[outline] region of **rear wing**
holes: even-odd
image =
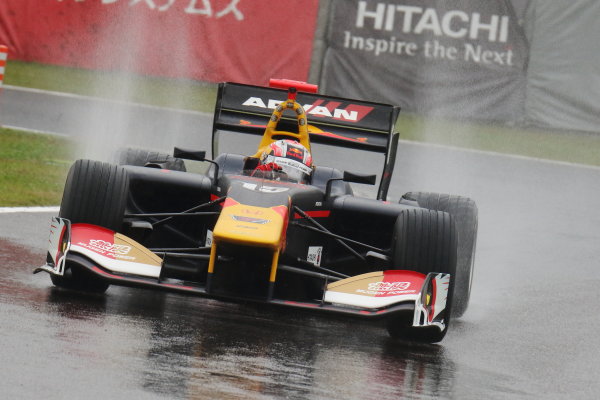
[[[299,91],[296,99],[306,111],[308,122],[308,130],[311,143],[320,143],[381,153],[385,156],[383,172],[377,196],[378,200],[386,198],[394,166],[399,133],[393,131],[400,111],[399,107],[390,105],[308,93]],[[275,88],[231,83],[219,83],[212,133],[212,158],[217,157],[217,132],[233,132],[263,135],[267,124],[276,106],[287,98],[287,91]],[[280,123],[296,124],[295,118],[284,114]]]

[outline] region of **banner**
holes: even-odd
[[[8,45],[12,59],[93,69],[125,71],[158,76],[191,78],[208,82],[230,81],[265,85],[271,77],[306,80],[310,66],[313,39],[318,9],[318,0],[297,1],[293,0],[271,1],[236,0],[0,0],[0,44]]]
[[[411,111],[429,115],[486,120],[515,121],[522,117],[526,69],[528,60],[528,44],[509,0],[486,1],[472,0],[392,0],[386,1],[334,0],[330,13],[329,34],[321,78],[321,87],[329,95],[346,96],[390,103]]]

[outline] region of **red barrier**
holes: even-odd
[[[292,79],[307,80],[319,0],[280,0],[276,2],[247,0],[47,0],[1,0],[0,5],[0,42],[11,46],[11,58],[28,61],[94,69],[129,71],[150,75],[173,77],[184,77],[214,82],[227,80],[255,84],[266,84],[270,76],[284,76]]]

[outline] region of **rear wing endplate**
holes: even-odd
[[[304,108],[307,114],[309,133],[311,143],[319,143],[382,153],[385,157],[383,171],[377,198],[382,199],[386,198],[395,162],[398,134],[393,131],[400,111],[399,107],[386,104],[354,100],[346,98],[299,92],[296,99]],[[274,109],[279,103],[287,99],[287,91],[282,89],[233,83],[221,83],[219,86],[213,123],[212,152],[213,159],[217,156],[217,132],[235,132],[262,135]],[[281,122],[292,124],[296,122],[293,115],[288,116],[284,115]]]

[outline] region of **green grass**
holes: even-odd
[[[216,95],[216,85],[181,79],[165,79],[112,72],[101,72],[9,60],[6,70],[5,84],[123,100],[159,106],[209,112],[213,111]],[[426,119],[418,116],[402,113],[397,127],[402,139],[464,148],[591,165],[600,167],[600,135],[571,132],[559,132],[536,129],[512,128],[503,126],[437,119]],[[24,133],[2,129],[0,133],[0,206],[47,205],[59,204],[66,173],[71,160],[75,159],[74,146],[62,138]]]
[[[5,84],[54,91],[122,100],[158,106],[212,112],[216,100],[217,85],[182,79],[171,79],[139,76],[126,73],[94,71],[76,68],[71,68],[10,60],[6,67]]]
[[[72,158],[73,151],[70,142],[64,138],[55,136],[28,133],[7,129],[0,128],[0,206],[21,206],[56,205],[60,203],[64,183]]]
[[[596,166],[600,166],[600,134],[573,132],[561,132],[549,130],[514,128],[495,125],[472,123],[462,123],[454,121],[430,119],[426,120],[420,117],[405,114],[400,117],[398,125],[398,130],[402,139],[414,141],[432,143],[464,148],[559,161]]]

